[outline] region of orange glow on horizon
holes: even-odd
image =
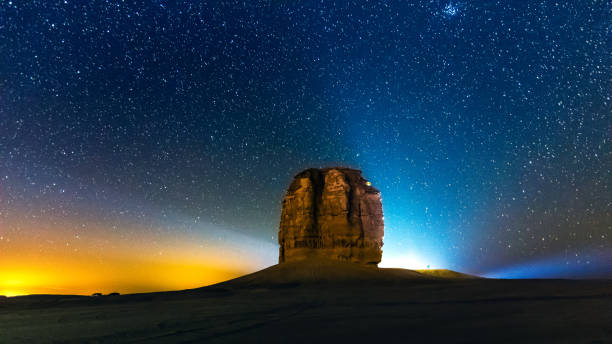
[[[239,276],[243,271],[227,266],[213,267],[202,264],[176,263],[166,263],[158,261],[130,263],[113,262],[104,266],[92,266],[87,269],[87,262],[83,262],[71,264],[57,264],[54,269],[41,268],[37,266],[26,265],[16,268],[8,269],[3,266],[0,270],[0,295],[11,296],[34,294],[65,294],[88,295],[97,292],[106,294],[111,292],[132,293],[188,289],[212,284]]]
[[[76,235],[64,226],[26,224],[18,233],[0,230],[0,295],[11,296],[34,294],[65,294],[88,295],[99,292],[105,294],[116,292],[120,294],[188,289],[200,287],[224,281],[264,267],[265,263],[256,257],[252,257],[243,250],[210,240],[205,240],[195,235],[157,232],[135,229],[128,233],[113,231],[101,226],[84,231]]]

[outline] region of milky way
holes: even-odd
[[[303,168],[340,165],[359,168],[382,193],[386,227],[383,266],[438,267],[499,276],[501,271],[544,261],[553,269],[513,269],[510,277],[566,276],[612,276],[612,223],[610,215],[611,61],[610,27],[612,8],[606,1],[332,2],[275,1],[269,2],[66,1],[2,1],[0,14],[0,268],[18,272],[57,261],[60,266],[79,260],[113,268],[109,261],[121,255],[123,266],[138,266],[144,258],[162,262],[177,260],[202,260],[206,266],[231,266],[241,273],[275,263],[280,202],[291,177]]]

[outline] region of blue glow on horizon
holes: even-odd
[[[593,254],[589,258],[577,261],[573,261],[569,260],[565,257],[553,257],[509,266],[482,274],[482,276],[490,278],[521,279],[519,278],[604,278],[612,275],[612,252],[605,252],[602,254]]]

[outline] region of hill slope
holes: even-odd
[[[446,269],[428,269],[424,270],[415,270],[418,272],[425,275],[429,276],[442,278],[449,279],[472,279],[483,278],[478,276],[466,274]]]
[[[472,279],[477,277],[448,270],[432,270],[418,271],[396,268],[380,268],[351,263],[323,260],[310,260],[278,264],[248,275],[244,276],[218,284],[218,286],[239,287],[260,287],[320,283],[348,283],[355,282],[371,284],[388,283],[393,283],[405,281],[437,281],[451,279]]]

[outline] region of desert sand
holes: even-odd
[[[187,343],[191,342],[214,343],[309,343],[384,342],[517,343],[612,343],[612,280],[504,280],[484,279],[447,271],[435,271],[428,274],[402,269],[381,269],[346,263],[321,264],[310,262],[280,264],[252,274],[212,286],[184,291],[97,297],[48,295],[28,296],[0,299],[0,343],[88,343]]]

